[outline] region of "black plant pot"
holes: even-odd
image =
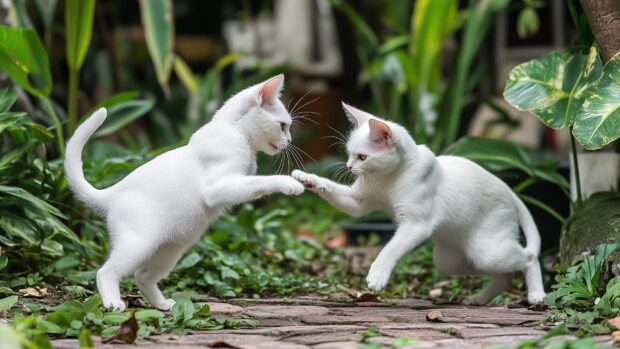
[[[397,227],[393,222],[387,219],[372,219],[374,220],[354,221],[347,221],[342,224],[347,240],[347,245],[354,246],[359,246],[358,242],[361,240],[367,241],[374,232],[379,236],[381,245],[387,243],[391,238]]]

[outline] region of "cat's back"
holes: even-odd
[[[503,192],[508,189],[507,185],[500,179],[473,161],[459,156],[443,155],[437,157],[446,185],[459,187],[463,191],[478,191],[483,193],[491,191],[498,191]]]

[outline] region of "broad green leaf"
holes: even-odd
[[[592,49],[589,55],[565,52],[554,52],[527,62],[516,67],[510,72],[504,92],[505,99],[518,109],[530,111],[548,126],[557,129],[573,125],[576,115],[587,95],[586,91],[600,76],[602,64],[595,49]]]
[[[95,111],[103,107],[108,109],[116,105],[136,99],[139,95],[139,91],[124,91],[126,92],[121,92],[113,95],[90,109],[82,118],[87,118],[91,116]]]
[[[10,28],[5,26],[0,25],[0,70],[4,71],[13,81],[25,89],[30,93],[38,97],[46,97],[51,93],[52,87],[52,80],[48,56],[36,32],[31,29]]]
[[[79,338],[79,348],[82,349],[94,349],[95,347],[93,340],[91,337],[90,333],[87,329],[83,329],[80,331]]]
[[[154,64],[159,83],[165,91],[168,83],[173,62],[174,23],[172,1],[168,0],[140,0],[142,22],[144,27],[147,46]]]
[[[53,21],[57,3],[57,0],[35,0],[35,3],[40,14],[44,24],[48,31],[51,26]]]
[[[17,302],[18,298],[19,297],[15,295],[0,299],[0,311],[5,311],[11,309]]]
[[[151,322],[160,325],[164,319],[165,315],[164,313],[158,310],[154,309],[141,309],[141,310],[136,311],[135,316],[138,321],[145,322]]]
[[[67,0],[65,6],[66,49],[67,55],[67,62],[70,69],[77,70],[81,68],[91,40],[95,5],[95,0]]]
[[[7,87],[1,90],[0,91],[0,113],[3,113],[8,112],[16,100],[17,97],[15,92],[11,89]]]
[[[2,270],[7,266],[8,262],[8,257],[6,256],[0,256],[0,271]]]
[[[176,56],[174,59],[174,69],[176,74],[179,78],[185,87],[189,92],[193,94],[197,93],[199,88],[199,84],[198,80],[194,75],[191,69],[180,57]]]
[[[102,127],[95,133],[95,138],[113,133],[144,115],[152,109],[155,103],[155,99],[149,98],[151,99],[139,100],[133,100],[117,104],[109,108],[107,119]]]
[[[14,26],[25,28],[32,28],[33,26],[27,11],[26,6],[26,0],[16,0],[10,2],[9,11],[9,16],[14,24]]]
[[[573,134],[578,141],[588,150],[598,149],[612,142],[620,137],[620,54],[616,54],[603,68],[602,75],[599,81],[587,90],[585,101],[576,113],[576,120],[573,130]]]
[[[538,163],[533,161],[521,146],[513,142],[509,142],[498,140],[473,137],[464,137],[445,150],[444,155],[456,155],[464,157],[476,162],[490,171],[499,171],[513,169],[518,169],[533,177],[537,177],[555,184],[565,189],[569,186],[565,178],[558,174],[556,170],[557,164],[549,162]]]
[[[188,255],[184,258],[182,260],[178,265],[178,269],[187,269],[192,267],[198,263],[199,261],[200,263],[201,258],[199,254],[195,252],[192,252],[192,253]]]
[[[40,199],[22,188],[9,186],[0,185],[0,194],[5,194],[11,196],[16,197],[24,201],[29,204],[33,207],[45,212],[55,215],[59,217],[64,217],[60,211],[46,202]]]
[[[104,322],[107,324],[115,325],[119,325],[129,319],[130,315],[130,314],[126,313],[111,312],[103,314],[103,318]]]

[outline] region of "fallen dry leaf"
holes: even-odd
[[[434,288],[436,289],[431,289],[429,292],[429,297],[433,298],[437,298],[441,296],[443,292],[441,288]]]
[[[135,313],[133,313],[129,319],[122,323],[117,333],[113,336],[102,340],[102,343],[108,343],[116,339],[120,340],[128,344],[134,343],[137,338],[137,335],[139,327],[138,323],[135,317]]]
[[[613,331],[612,333],[612,337],[615,343],[616,342],[620,342],[620,331]]]
[[[615,317],[611,319],[608,320],[608,323],[613,326],[616,330],[620,329],[620,315],[619,317]]]
[[[426,319],[427,321],[436,322],[441,322],[443,318],[443,314],[438,310],[432,310],[426,315]]]
[[[380,302],[377,296],[373,294],[369,293],[367,293],[357,292],[357,293],[355,297],[355,301],[360,303],[365,302]]]
[[[347,242],[347,238],[345,234],[339,234],[339,235],[333,238],[328,240],[325,245],[329,249],[331,249],[345,246]]]
[[[129,309],[130,308],[143,308],[147,307],[142,297],[138,295],[126,295],[122,297],[122,299]]]
[[[539,312],[546,311],[549,309],[547,305],[543,304],[533,304],[535,305],[530,305],[528,308],[528,310],[536,311]]]
[[[215,339],[217,340],[212,340],[207,343],[208,348],[209,347],[216,348],[224,348],[241,349],[240,347],[229,343],[223,340]]]
[[[41,289],[30,287],[24,289],[20,289],[19,292],[22,296],[27,297],[43,297],[47,295],[48,293],[46,288]]]

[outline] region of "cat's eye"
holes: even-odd
[[[286,123],[282,122],[280,122],[280,126],[282,131],[285,131]]]
[[[367,156],[368,155],[359,154],[357,158],[362,161],[366,160]]]

